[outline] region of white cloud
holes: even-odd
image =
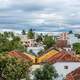
[[[6,17],[7,19],[8,21],[8,18],[10,22],[12,19],[12,22],[14,18],[19,21],[21,22],[22,20],[22,23],[29,23],[30,25],[32,24],[34,26],[33,24],[38,25],[38,24],[42,26],[44,26],[45,23],[47,27],[48,24],[48,26],[50,25],[51,27],[51,24],[53,28],[55,24],[60,27],[63,28],[65,28],[60,26],[64,26],[68,28],[74,25],[72,25],[73,22],[75,26],[76,25],[80,25],[80,0],[0,0],[0,14],[1,20],[0,18],[1,22],[2,20],[4,21]],[[5,17],[4,19],[1,18]],[[73,28],[75,27],[71,27]],[[76,26],[75,28],[77,28]]]
[[[7,8],[9,5],[10,0],[0,0],[0,8]]]

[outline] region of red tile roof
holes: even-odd
[[[80,80],[80,67],[78,68],[67,75],[65,80]]]
[[[29,56],[21,52],[17,51],[12,51],[7,54],[13,57],[19,58],[30,61],[33,61],[33,59]]]
[[[53,63],[58,62],[80,62],[80,59],[76,56],[72,54],[70,54],[64,51],[59,52],[58,54],[54,55],[47,60],[47,62]]]

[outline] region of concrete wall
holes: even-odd
[[[62,75],[64,77],[69,73],[73,71],[79,67],[80,67],[80,62],[58,62],[54,64],[53,65],[57,71],[60,76]],[[68,66],[68,69],[65,69],[65,66]]]

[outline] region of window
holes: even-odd
[[[64,69],[68,69],[68,66],[64,66]]]

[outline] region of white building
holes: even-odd
[[[44,62],[49,62],[49,63],[52,63],[52,65],[54,66],[58,74],[59,74],[59,77],[58,80],[61,79],[63,77],[63,78],[66,78],[66,75],[68,75],[71,72],[75,70],[80,67],[80,61],[79,58],[75,55],[62,51],[61,52],[57,53],[46,60],[44,61],[42,60],[42,63]],[[36,70],[37,68],[41,68],[41,66],[44,66],[42,64],[39,63],[38,65],[33,65],[32,68],[33,71]],[[37,66],[36,68],[35,66]],[[54,53],[53,54],[54,54]],[[34,68],[35,67],[35,68]]]
[[[77,36],[76,38],[74,34],[69,34],[68,37],[68,42],[72,47],[72,44],[77,43],[79,42],[80,44],[80,39],[77,38]]]
[[[42,46],[39,46],[35,47],[28,47],[27,50],[28,51],[32,50],[33,52],[33,53],[37,54],[39,51],[44,50],[44,47]]]
[[[80,62],[58,62],[53,65],[57,71],[60,76],[62,75],[65,79],[66,77],[66,75],[73,71],[79,67],[80,67]]]
[[[63,51],[59,53],[47,60],[49,62],[53,63],[53,67],[54,66],[56,70],[59,75],[59,76],[63,76],[63,78],[66,78],[66,75],[73,71],[79,67],[80,67],[80,61],[78,57],[77,56],[70,53],[64,52]]]

